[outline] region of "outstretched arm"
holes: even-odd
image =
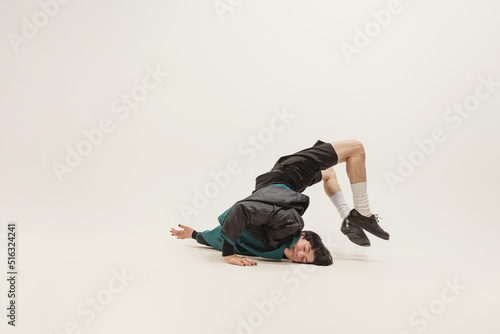
[[[180,224],[179,223],[179,227],[183,228],[183,230],[176,230],[172,228],[171,229],[172,236],[177,236],[177,239],[183,239],[190,238],[194,239],[199,243],[208,246],[212,247],[203,237],[200,233],[190,227]]]

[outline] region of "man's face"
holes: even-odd
[[[314,249],[311,248],[310,242],[305,239],[303,233],[298,241],[294,245],[290,250],[291,258],[293,262],[304,263],[314,263]]]

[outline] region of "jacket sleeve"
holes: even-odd
[[[193,230],[191,237],[197,241],[199,243],[207,246],[211,246],[204,238],[201,234],[202,233],[195,231],[197,230]]]
[[[233,245],[231,245],[228,241],[224,240],[223,241],[222,251],[222,255],[223,257],[228,256],[230,256],[235,254],[235,251]]]
[[[273,210],[273,205],[265,204],[260,202],[246,201],[241,202],[237,202],[227,216],[221,229],[222,236],[234,246],[238,239],[240,234],[246,229],[249,224],[258,225],[266,224]]]

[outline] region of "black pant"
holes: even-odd
[[[332,145],[318,140],[312,147],[304,149],[293,154],[280,157],[271,170],[265,174],[259,175],[256,179],[256,186],[254,192],[261,188],[270,184],[280,183],[284,183],[293,190],[299,192],[303,192],[307,187],[319,182],[322,178],[321,171],[337,164],[338,160],[337,154]]]

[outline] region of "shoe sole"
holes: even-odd
[[[375,236],[384,240],[389,240],[390,236],[381,235],[377,234],[376,233],[369,230],[362,226],[356,224],[355,220],[353,218],[351,221],[351,225],[355,226],[362,229],[371,234]]]
[[[363,239],[358,236],[358,234],[353,231],[349,228],[341,228],[341,232],[348,237],[350,241],[360,246],[364,247],[368,247],[371,245],[368,239],[368,243],[366,243]]]

